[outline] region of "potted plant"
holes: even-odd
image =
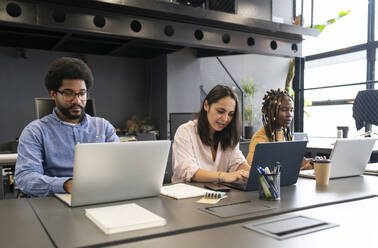
[[[146,117],[142,120],[138,115],[134,115],[131,119],[126,121],[125,124],[125,129],[119,131],[119,135],[122,135],[120,139],[122,141],[143,140],[156,140],[156,139],[159,134],[159,132],[155,129],[154,125],[150,124],[150,118]]]
[[[253,130],[253,118],[255,114],[253,110],[253,100],[254,96],[257,91],[256,83],[250,78],[247,83],[243,80],[241,80],[242,82],[242,86],[245,96],[244,121],[245,119],[246,124],[244,128],[245,132],[244,133],[244,138],[246,139],[250,139],[252,138]]]

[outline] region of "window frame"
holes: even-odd
[[[342,87],[354,85],[366,85],[366,89],[374,89],[374,85],[378,82],[375,78],[375,71],[376,51],[378,48],[378,40],[375,42],[375,0],[371,1],[368,1],[368,10],[367,41],[366,43],[317,54],[315,54],[295,59],[295,64],[296,70],[293,85],[293,89],[295,93],[295,110],[294,121],[295,125],[294,130],[297,132],[303,132],[304,122],[304,92],[308,90],[323,89],[338,87]],[[366,61],[367,65],[366,77],[366,81],[360,82],[336,85],[329,84],[328,86],[305,88],[304,76],[305,64],[307,62],[352,53],[366,50]],[[320,106],[349,104],[355,99],[337,99],[330,101],[315,101],[315,105]],[[372,131],[372,127],[373,126],[369,125],[365,127],[365,132]],[[313,15],[313,11],[311,8],[311,16]],[[302,8],[303,6],[303,0],[302,2]]]

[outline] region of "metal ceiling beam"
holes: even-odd
[[[107,9],[111,11],[115,11],[140,16],[156,18],[163,20],[179,20],[182,22],[210,26],[220,28],[225,28],[237,31],[258,33],[264,35],[271,35],[283,38],[289,38],[291,34],[293,39],[298,38],[304,35],[317,36],[320,32],[316,29],[303,28],[299,26],[291,25],[246,17],[241,15],[237,15],[223,12],[200,8],[195,8],[177,4],[156,0],[154,1],[132,0],[50,0],[51,2],[68,4],[74,6],[82,6],[86,7]]]
[[[197,48],[232,53],[257,53],[278,56],[301,57],[301,33],[294,32],[298,27],[257,20],[251,20],[234,15],[223,13],[204,12],[200,9],[173,5],[177,7],[176,14],[169,12],[162,13],[160,2],[150,1],[152,6],[159,5],[158,10],[154,10],[150,7],[138,5],[137,1],[67,1],[63,4],[51,4],[44,1],[14,1],[0,0],[0,26],[29,28],[36,31],[41,30],[77,34],[83,34],[95,37],[108,37],[138,41],[158,43],[175,46]],[[236,26],[250,27],[248,30],[259,30],[263,24],[267,25],[273,36],[263,35],[251,32],[237,31]],[[114,6],[115,2],[119,6],[123,6],[122,10],[138,9],[137,14],[133,15],[125,11],[109,11],[109,6]],[[227,28],[216,28],[208,23],[223,23],[227,21],[230,25],[224,25]],[[180,20],[173,19],[189,12],[195,16]],[[202,25],[192,23],[204,19],[208,21]],[[143,17],[136,15],[142,13],[142,9],[146,16],[154,17]],[[97,9],[101,4],[106,4],[106,8]],[[66,4],[72,4],[76,2],[77,6],[71,6]],[[83,3],[87,3],[88,7],[82,7]],[[156,18],[156,11],[160,14],[159,18]],[[285,36],[281,36],[283,31],[287,32]],[[204,13],[211,13],[206,18]],[[287,36],[294,39],[282,38]],[[192,9],[199,13],[194,14]],[[164,3],[166,8],[168,3]],[[255,25],[250,26],[251,22]],[[58,3],[63,1],[54,1]]]

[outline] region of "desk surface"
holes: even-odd
[[[41,224],[38,220],[30,205],[26,199],[15,199],[11,200],[6,200],[0,201],[0,232],[1,236],[0,241],[0,246],[9,247],[54,247],[47,235]]]
[[[17,153],[11,153],[9,154],[0,154],[0,165],[7,164],[15,164],[17,159]]]
[[[378,205],[378,197],[328,206],[319,207],[278,216],[271,217],[216,228],[157,238],[115,246],[111,246],[121,248],[126,247],[130,248],[165,247],[179,246],[181,248],[206,247],[210,248],[231,247],[278,247],[297,248],[339,247],[378,247],[378,240],[376,236],[378,232],[378,217],[377,213]],[[303,215],[340,225],[337,227],[323,230],[284,240],[278,240],[250,230],[242,226],[248,223],[259,223],[296,215]]]
[[[376,177],[370,176],[361,176],[349,178],[331,180],[328,187],[316,187],[314,179],[299,179],[297,184],[281,188],[281,200],[276,202],[264,202],[277,208],[251,214],[228,218],[220,218],[199,210],[200,207],[209,206],[196,203],[199,198],[194,198],[182,200],[177,200],[163,196],[123,202],[128,203],[134,202],[147,209],[161,216],[167,220],[166,226],[111,235],[106,235],[84,215],[85,209],[115,204],[104,204],[84,207],[70,208],[55,198],[51,197],[45,198],[33,198],[29,200],[39,218],[54,242],[59,247],[71,247],[95,245],[106,245],[130,242],[169,235],[222,226],[255,219],[259,217],[265,217],[324,205],[370,197],[378,194],[378,181]],[[220,204],[224,204],[250,200],[255,203],[260,202],[257,192],[242,192],[234,190],[229,193],[227,198],[222,200]]]

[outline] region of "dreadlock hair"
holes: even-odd
[[[222,150],[226,150],[229,146],[233,148],[239,143],[242,131],[241,114],[240,114],[238,98],[233,90],[227,86],[221,85],[217,85],[210,91],[204,100],[200,111],[197,115],[198,122],[197,126],[197,130],[200,138],[202,142],[206,145],[215,147],[220,141]],[[207,111],[205,111],[204,106],[206,99],[209,107],[214,103],[227,96],[231,97],[235,102],[235,110],[234,115],[230,123],[220,132],[216,131],[213,138],[212,140],[209,134],[210,134],[210,125],[208,121],[207,115]]]
[[[270,91],[267,91],[263,98],[262,111],[262,120],[265,130],[266,134],[271,142],[274,141],[278,141],[277,130],[276,126],[278,121],[281,104],[284,98],[288,97],[293,100],[286,90],[282,91],[281,89],[275,90],[271,89]],[[283,128],[284,137],[289,141],[291,141],[293,136],[291,127]]]

